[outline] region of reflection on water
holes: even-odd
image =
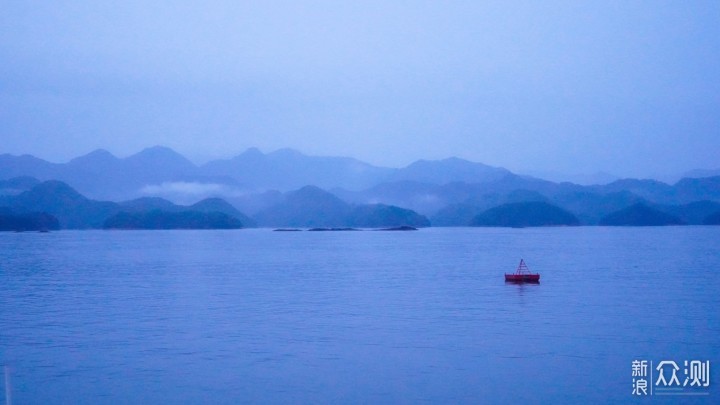
[[[534,288],[540,288],[540,283],[524,283],[504,282],[510,288],[514,288],[517,292],[519,296],[522,296],[533,291]],[[522,305],[520,306],[523,308],[526,306]],[[524,304],[524,301],[519,303]]]
[[[11,366],[14,403],[94,403],[381,402],[480,402],[630,401],[630,364],[633,359],[720,360],[719,279],[707,276],[707,269],[720,269],[720,227],[676,227],[641,229],[593,228],[555,229],[427,229],[417,232],[283,233],[260,230],[222,231],[72,232],[0,234],[0,361]],[[542,276],[540,284],[505,284],[503,274],[514,270],[521,256]]]

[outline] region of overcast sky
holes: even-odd
[[[28,153],[57,162],[103,147],[122,157],[151,145],[167,145],[196,161],[233,156],[254,145],[267,152],[287,146],[309,154],[351,156],[374,164],[399,167],[418,159],[436,159],[455,156],[515,170],[584,173],[603,171],[626,176],[644,176],[720,166],[720,1],[532,1],[282,1],[5,1],[0,12],[0,153]]]

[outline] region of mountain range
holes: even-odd
[[[19,156],[7,154],[0,155],[0,180],[21,177],[30,177],[42,180],[58,180],[66,182],[90,198],[119,201],[149,195],[159,195],[178,202],[184,198],[196,198],[203,195],[220,194],[236,196],[273,190],[284,192],[311,185],[326,189],[364,190],[382,183],[408,181],[441,184],[452,182],[476,183],[498,180],[511,173],[506,169],[494,167],[457,158],[434,161],[420,160],[400,169],[374,166],[352,158],[308,156],[291,149],[282,149],[265,154],[253,147],[232,159],[214,160],[198,166],[170,148],[155,146],[125,158],[119,158],[101,149],[73,159],[66,163],[52,163],[30,155]]]
[[[258,222],[267,226],[284,226],[312,228],[317,227],[352,227],[373,228],[393,226],[402,226],[425,227],[430,226],[429,219],[411,210],[383,204],[368,204],[352,205],[347,203],[334,195],[315,186],[306,186],[298,190],[286,193],[280,202],[265,209],[255,215]]]
[[[324,227],[346,226],[367,227],[404,225],[421,226],[469,226],[482,213],[499,206],[521,203],[544,203],[568,212],[582,225],[599,225],[609,214],[638,205],[667,214],[686,224],[702,224],[713,214],[720,211],[720,176],[684,178],[673,184],[647,179],[622,179],[603,184],[585,186],[566,182],[559,183],[513,173],[508,170],[455,158],[432,161],[421,160],[399,169],[378,167],[351,158],[307,156],[291,149],[283,149],[266,154],[252,148],[231,159],[217,160],[198,166],[171,149],[159,146],[146,149],[126,158],[118,158],[106,151],[99,150],[64,163],[53,163],[31,156],[0,155],[0,206],[19,207],[28,212],[46,212],[57,216],[62,227],[79,228],[98,228],[110,216],[119,212],[182,211],[221,212],[239,220],[245,226],[271,226]],[[485,219],[509,212],[522,216],[519,210],[533,206],[525,205],[505,207]],[[649,218],[658,218],[637,207],[624,216],[643,215]],[[537,212],[553,213],[559,219],[558,212],[546,207]],[[566,215],[561,223],[575,224]],[[714,170],[694,174],[714,174]]]
[[[98,201],[87,198],[65,183],[56,180],[37,183],[28,190],[12,195],[0,195],[0,229],[10,230],[24,224],[41,219],[46,222],[51,217],[58,224],[52,228],[77,229],[229,229],[260,226],[299,227],[352,227],[373,228],[406,226],[421,227],[431,226],[429,220],[416,212],[398,207],[382,204],[355,205],[346,203],[330,193],[313,186],[307,186],[300,189],[282,194],[279,201],[251,218],[221,198],[208,198],[191,205],[183,206],[158,197],[144,197],[122,202]],[[37,216],[43,214],[49,218]]]

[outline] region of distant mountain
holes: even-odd
[[[433,226],[440,227],[461,227],[468,226],[476,216],[484,212],[489,208],[478,204],[466,203],[458,203],[449,205],[435,213],[431,218]]]
[[[365,205],[352,206],[331,193],[314,186],[307,186],[298,190],[286,193],[281,202],[256,214],[255,218],[261,226],[282,227],[318,228],[351,227],[382,227],[408,225],[415,226],[429,226],[429,220],[413,211],[383,204]]]
[[[720,201],[720,176],[712,176],[714,177],[698,178],[686,178],[679,181],[673,186],[675,190],[676,200],[679,203],[687,203],[700,200],[705,200]]]
[[[229,202],[243,212],[253,216],[263,210],[269,208],[282,202],[284,197],[282,192],[275,190],[271,190],[259,193],[250,193],[225,197]]]
[[[567,182],[585,186],[598,185],[605,185],[620,179],[618,176],[604,172],[599,172],[588,174],[570,174],[553,172],[537,171],[532,171],[528,173],[535,177],[540,178],[554,182],[559,183]]]
[[[57,218],[49,214],[45,213],[31,212],[33,213],[15,213],[6,208],[0,208],[0,231],[41,231],[56,230],[60,227]]]
[[[505,204],[523,202],[546,202],[557,206],[575,215],[582,225],[597,225],[600,219],[612,212],[625,208],[633,204],[647,201],[638,196],[626,191],[604,194],[596,192],[592,192],[585,188],[567,187],[560,186],[552,190],[544,192],[548,195],[539,192],[526,190],[518,190],[507,193],[493,193],[475,196],[460,203],[451,204],[435,213],[431,218],[433,226],[466,226],[472,218],[486,210]]]
[[[116,157],[106,150],[102,149],[98,149],[85,155],[74,158],[64,165],[64,171],[69,174],[78,174],[83,171],[106,173],[115,171],[121,169],[122,160]]]
[[[659,203],[675,203],[675,189],[670,185],[656,180],[642,179],[622,179],[603,186],[598,186],[590,187],[590,190],[605,194],[623,192],[628,192],[641,197],[647,200]]]
[[[220,199],[212,199],[201,201],[192,206],[178,206],[169,201],[158,198],[143,198],[119,203],[90,200],[65,183],[53,180],[40,183],[29,190],[16,195],[8,195],[0,196],[0,207],[6,207],[14,213],[24,213],[43,212],[56,216],[61,228],[79,229],[100,228],[104,225],[105,220],[121,212],[142,214],[153,211],[172,212],[185,212],[192,211],[204,214],[221,213],[242,222],[243,218],[249,226],[254,226],[254,221],[235,209],[228,203]]]
[[[154,146],[143,150],[129,157],[124,159],[124,164],[130,169],[134,168],[144,171],[152,171],[146,175],[151,179],[158,181],[168,180],[174,176],[193,175],[197,167],[186,158],[173,150],[169,148],[161,146]]]
[[[479,163],[472,162],[459,158],[454,157],[435,161],[421,160],[417,161],[402,169],[397,170],[391,177],[390,181],[408,181],[441,185],[455,182],[474,183],[485,183],[499,180],[512,173],[506,169],[502,168],[493,167]]]
[[[575,214],[583,225],[597,225],[602,218],[615,211],[625,208],[634,204],[647,201],[641,197],[629,191],[614,191],[606,193],[582,189],[580,190],[564,190],[552,195],[550,200],[554,204]]]
[[[359,204],[372,203],[383,203],[401,206],[411,209],[425,215],[434,215],[442,209],[455,204],[464,204],[478,207],[483,210],[507,202],[511,202],[544,199],[562,190],[583,190],[582,186],[567,184],[558,184],[530,177],[507,174],[500,179],[483,183],[473,183],[455,182],[442,185],[405,181],[380,184],[372,188],[358,192],[353,192],[345,190],[332,190],[342,198],[350,202]],[[523,194],[525,198],[517,197],[509,198],[511,194]]]
[[[103,228],[108,229],[166,230],[173,229],[238,229],[242,228],[242,224],[238,219],[223,213],[217,212],[201,212],[189,210],[188,211],[172,212],[157,210],[142,212],[121,212],[111,217],[104,221]]]
[[[38,179],[28,176],[22,176],[20,177],[16,177],[5,180],[0,180],[0,195],[16,195],[22,192],[30,189],[40,183]]]
[[[720,176],[692,179],[688,178],[682,179],[673,185],[668,184],[654,180],[625,179],[614,182],[604,186],[598,186],[590,187],[591,190],[602,193],[627,191],[639,196],[649,201],[660,204],[684,204],[696,201],[705,200],[709,200],[720,201]]]
[[[25,176],[34,177],[40,179],[49,179],[54,177],[62,165],[48,162],[28,154],[17,156],[3,153],[0,157],[0,174],[5,179],[9,179],[15,177],[21,177]]]
[[[719,211],[707,216],[703,221],[704,226],[705,225],[720,225],[720,211]]]
[[[606,215],[637,203],[658,204],[665,206],[682,206],[702,200],[720,202],[720,177],[697,179],[685,179],[671,185],[651,180],[626,179],[603,186],[581,186],[569,183],[558,183],[510,174],[497,181],[486,183],[452,183],[441,186],[425,183],[406,182],[394,183],[385,183],[361,192],[337,191],[338,195],[347,200],[356,203],[382,202],[407,207],[432,217],[433,226],[462,226],[470,218],[487,209],[510,202],[544,201],[554,204],[575,214],[582,224],[595,225]],[[698,207],[687,206],[688,210]]]
[[[473,218],[469,225],[474,226],[509,227],[528,227],[551,226],[572,226],[579,225],[578,219],[571,213],[556,206],[543,202],[523,202],[519,203],[511,203],[492,208],[480,214]]]
[[[698,178],[713,177],[720,176],[720,168],[714,169],[709,170],[705,169],[697,169],[686,172],[680,177],[683,178]]]
[[[356,205],[381,204],[402,207],[433,218],[435,224],[451,226],[466,224],[467,220],[488,209],[511,202],[545,201],[574,213],[583,224],[596,224],[604,217],[613,212],[641,202],[653,206],[683,206],[700,201],[720,202],[720,176],[683,179],[672,185],[654,180],[623,179],[602,185],[583,186],[571,183],[558,183],[512,173],[505,169],[454,158],[433,161],[421,160],[399,169],[378,167],[351,158],[310,156],[290,149],[283,149],[267,154],[252,148],[231,159],[211,161],[199,167],[169,148],[155,146],[125,158],[117,158],[107,151],[100,149],[62,164],[52,163],[27,155],[20,156],[0,155],[0,181],[0,196],[18,195],[34,187],[33,181],[59,180],[69,184],[83,195],[93,199],[122,201],[144,197],[161,197],[176,204],[188,205],[205,198],[222,198],[245,213],[262,216],[264,211],[285,202],[285,193],[309,184],[331,192],[345,202]],[[32,176],[19,180],[8,180],[19,176]],[[693,222],[700,220],[693,213]],[[154,207],[165,210],[169,207]]]
[[[400,226],[423,227],[430,227],[430,221],[425,217],[419,214],[414,211],[384,204],[372,204],[370,205],[362,205],[354,207],[349,216],[348,226],[366,228],[374,228]]]
[[[105,219],[116,212],[118,208],[116,203],[95,201],[88,199],[63,182],[57,181],[47,181],[37,185],[31,189],[15,196],[6,196],[0,200],[0,206],[7,206],[18,212],[45,212],[55,216],[59,220],[61,228],[99,228]]]
[[[400,181],[394,182],[382,183],[366,190],[354,192],[342,189],[334,189],[333,192],[346,201],[356,204],[373,204],[382,203],[392,205],[405,207],[424,214],[428,214],[436,211],[446,206],[452,202],[452,198],[446,193],[443,186],[427,183],[423,183],[412,181]]]
[[[230,176],[250,189],[265,190],[269,189],[286,190],[296,189],[307,184],[312,184],[318,187],[327,188],[342,186],[352,189],[370,187],[393,173],[394,169],[376,167],[352,158],[308,156],[291,149],[282,149],[268,154],[264,154],[254,147],[231,159],[210,161],[199,169],[201,174],[213,176]]]
[[[183,210],[185,207],[177,205],[170,201],[157,197],[143,197],[118,203],[122,211],[133,213],[136,212],[142,212],[155,210],[159,210],[169,212],[175,212]]]
[[[256,221],[241,212],[224,200],[219,198],[208,198],[187,207],[187,210],[205,213],[219,212],[239,220],[243,225],[243,227],[256,227],[257,225]]]
[[[652,205],[652,207],[662,212],[669,214],[678,218],[683,222],[692,225],[699,225],[704,224],[707,217],[717,212],[720,212],[720,202],[709,201],[705,200],[682,205]]]
[[[0,155],[0,174],[6,178],[21,176],[31,176],[41,180],[58,180],[68,183],[85,195],[101,199],[120,200],[140,196],[144,187],[168,182],[181,181],[222,182],[222,179],[204,177],[199,174],[196,166],[181,155],[166,147],[156,146],[144,150],[126,158],[117,158],[107,151],[100,149],[62,164],[52,163],[27,155],[20,156]]]
[[[257,227],[256,221],[241,212],[225,200],[218,198],[207,198],[189,206],[177,205],[167,200],[156,197],[142,197],[137,199],[119,203],[121,211],[129,213],[144,213],[152,211],[173,212],[182,212],[191,211],[205,213],[219,212],[239,220],[243,225],[243,227]]]
[[[255,218],[260,225],[276,227],[280,226],[303,227],[311,228],[316,227],[338,227],[346,225],[346,219],[351,210],[349,205],[332,194],[314,186],[307,186],[295,191],[286,193],[282,202],[255,215]]]
[[[48,162],[29,155],[17,156],[0,154],[0,174],[6,178],[21,176],[31,176],[43,180],[60,180],[70,184],[84,194],[96,198],[120,200],[147,195],[171,197],[178,200],[183,198],[176,194],[184,189],[173,188],[172,184],[217,185],[228,186],[214,195],[227,197],[234,194],[272,190],[288,191],[310,184],[326,189],[339,188],[350,190],[363,190],[384,182],[410,181],[431,183],[441,185],[453,182],[483,182],[494,181],[510,173],[505,169],[493,167],[456,158],[433,161],[422,160],[400,169],[374,166],[352,158],[319,156],[309,156],[291,149],[282,149],[265,154],[253,147],[233,158],[211,161],[199,167],[171,149],[156,145],[126,158],[118,158],[105,150],[99,149],[61,164]]]
[[[165,147],[155,146],[141,151],[126,158],[120,159],[104,150],[98,150],[70,161],[58,172],[55,178],[65,181],[71,184],[83,193],[97,198],[120,199],[139,195],[144,186],[173,181],[190,180],[195,178],[197,167],[177,152]]]
[[[119,199],[133,196],[135,190],[142,181],[138,179],[136,173],[125,166],[122,159],[117,158],[106,150],[99,149],[86,155],[78,157],[63,165],[58,165],[58,169],[51,175],[41,178],[47,180],[55,179],[65,181],[85,195],[89,195],[93,198],[108,199]]]
[[[650,207],[642,203],[638,203],[627,208],[612,213],[600,220],[600,225],[607,226],[653,226],[676,225],[680,225],[684,224],[682,220],[674,216]]]
[[[146,181],[167,181],[178,177],[194,175],[197,168],[193,163],[178,153],[169,148],[160,146],[154,146],[122,159],[116,157],[104,149],[99,149],[82,156],[73,159],[63,166],[66,173],[76,175],[84,171],[107,173],[121,172],[130,177],[140,176]]]
[[[480,195],[475,195],[470,198],[465,199],[463,203],[454,203],[447,206],[435,213],[431,218],[433,226],[466,226],[471,223],[472,219],[483,212],[491,208],[510,203],[529,202],[548,202],[548,198],[541,194],[535,191],[525,190],[520,189],[505,193],[491,193]]]

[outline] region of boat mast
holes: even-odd
[[[521,260],[517,270],[517,274],[519,274],[530,273],[528,268],[524,261],[525,260],[521,258]]]

